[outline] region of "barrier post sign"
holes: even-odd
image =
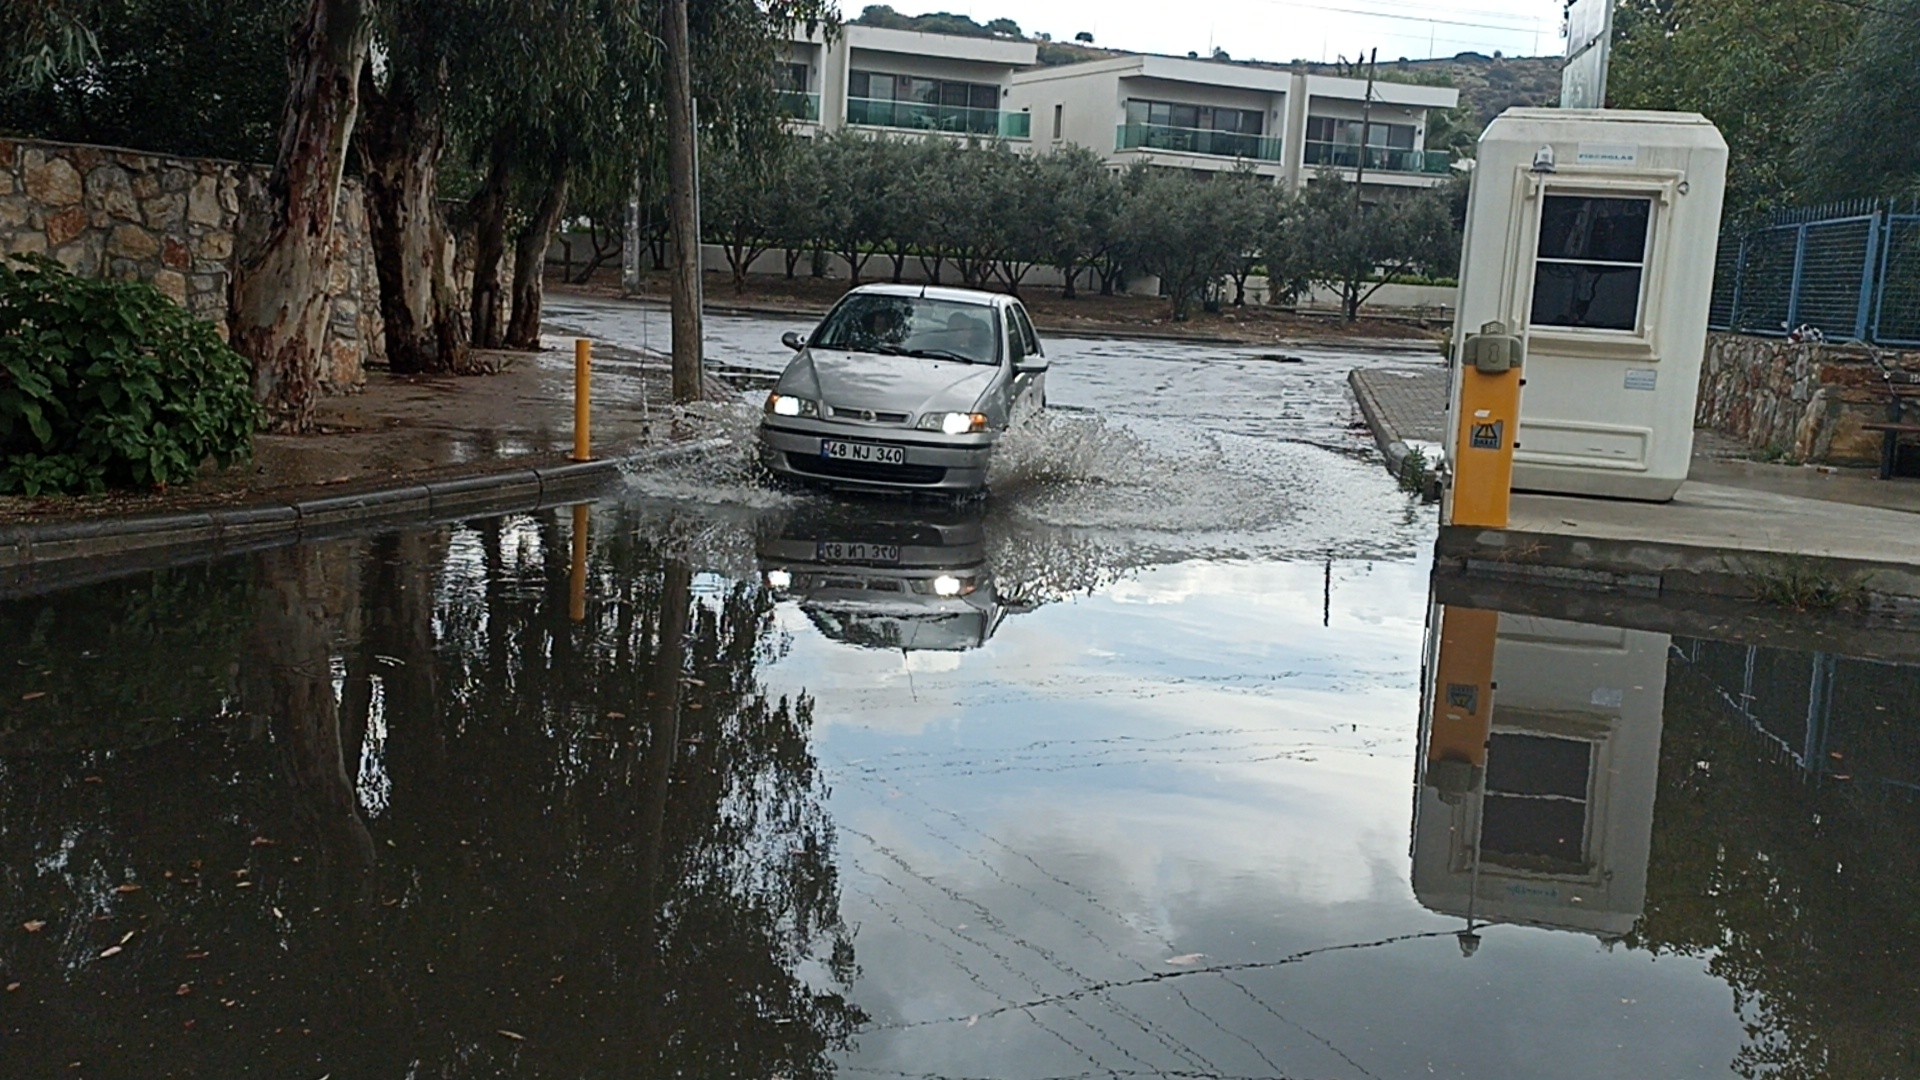
[[[1564,109],[1600,109],[1605,107],[1608,66],[1610,59],[1614,0],[1573,0],[1566,11],[1567,51],[1563,68],[1560,107]]]

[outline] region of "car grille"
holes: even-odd
[[[913,464],[889,465],[824,458],[818,455],[790,452],[786,455],[789,466],[797,472],[832,478],[912,485],[932,485],[943,481],[947,471],[945,467]]]
[[[910,413],[828,406],[828,414],[831,418],[878,424],[905,424],[909,418]]]

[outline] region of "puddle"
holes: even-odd
[[[765,491],[744,466],[752,409],[704,409],[684,421],[723,447],[590,510],[582,533],[567,508],[263,553],[0,603],[0,1043],[8,1075],[496,1076],[500,1075],[1460,1077],[1909,1075],[1920,1038],[1920,924],[1909,895],[1920,866],[1920,667],[1764,643],[1733,620],[1662,629],[1640,608],[1631,627],[1534,599],[1505,614],[1429,600],[1430,517],[1346,439],[1335,359],[1169,358],[1101,342],[1057,349],[1061,408],[1008,454],[993,498],[956,510]],[[1176,415],[1123,389],[1146,374],[1201,388]]]

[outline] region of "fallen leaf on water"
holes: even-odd
[[[256,847],[273,846],[277,845],[278,841],[262,836],[257,836],[250,842],[250,846]]]
[[[206,958],[210,955],[202,950],[198,952],[190,952],[184,955],[183,959],[191,961],[201,960]]]
[[[127,883],[116,887],[115,892],[124,895],[140,892],[143,887],[137,884]]]
[[[123,946],[129,942],[135,935],[138,931],[129,931],[121,938],[118,944]]]
[[[123,947],[118,945],[107,948],[100,955],[100,959],[109,958],[123,952]]]
[[[627,718],[627,714],[616,711],[610,711],[605,714],[608,719],[619,720],[623,720]]]
[[[46,924],[44,920],[31,920],[23,923],[23,929],[29,933],[37,933],[44,929]]]
[[[966,1027],[970,1028],[976,1025],[979,1019],[977,1014],[969,1017],[966,1023]]]
[[[253,887],[254,883],[252,881],[242,880],[236,884],[236,888],[248,888]]]
[[[1206,958],[1206,953],[1190,953],[1168,958],[1165,962],[1171,966],[1191,966],[1197,964]]]
[[[18,992],[21,988],[22,984],[18,982],[11,982],[6,987],[6,991],[9,993]]]
[[[277,907],[273,907],[270,909],[275,918],[284,919],[285,917],[281,910]]]
[[[94,775],[83,778],[84,783],[100,785],[98,784],[104,784],[104,780],[100,776]]]
[[[499,1029],[498,1034],[513,1041],[525,1041],[525,1036],[505,1029]]]
[[[175,991],[176,995],[181,997],[188,996],[193,992],[191,984],[183,983]]]
[[[36,700],[46,696],[46,691],[37,691],[24,694],[21,699],[23,702]]]

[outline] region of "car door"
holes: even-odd
[[[1029,317],[1020,303],[1015,301],[1008,304],[1007,318],[1010,352],[1013,364],[1009,413],[1011,425],[1023,423],[1041,410],[1045,403],[1045,381],[1047,362],[1042,348]]]

